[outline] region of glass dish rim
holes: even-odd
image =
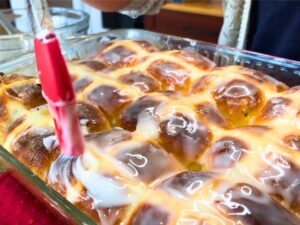
[[[236,58],[240,57],[243,58],[252,59],[268,64],[287,67],[291,69],[295,69],[299,70],[299,77],[300,75],[300,61],[292,60],[288,59],[265,54],[255,52],[241,49],[237,49],[232,47],[219,45],[212,43],[197,40],[170,35],[163,34],[151,31],[140,29],[115,29],[111,30],[98,33],[76,36],[71,36],[65,39],[63,43],[61,41],[61,46],[65,49],[69,49],[73,46],[83,44],[87,42],[95,40],[98,38],[121,34],[126,32],[129,33],[136,33],[134,32],[142,33],[154,36],[155,35],[166,38],[174,40],[184,41],[192,43],[196,43],[201,45],[204,47],[214,51],[217,55],[230,55]],[[27,61],[34,59],[34,54],[33,49],[21,55],[16,59],[12,61],[6,62],[0,65],[0,72],[5,72],[10,70],[7,68],[12,68],[16,64],[18,65]],[[29,39],[31,35],[19,35],[18,39]],[[1,42],[1,36],[0,39]]]
[[[55,28],[56,31],[60,31],[65,29],[69,29],[76,26],[80,26],[83,24],[88,23],[90,19],[90,15],[87,13],[81,10],[74,9],[63,7],[49,7],[51,13],[51,10],[55,10],[69,12],[73,12],[78,14],[82,17],[80,21],[75,22],[66,26],[58,28]],[[32,39],[33,37],[34,36],[30,33],[21,33],[17,34],[5,35],[0,35],[0,41],[13,38],[18,39]],[[26,10],[26,8],[15,8],[13,9],[4,9],[0,10],[1,12],[17,10]]]
[[[284,63],[289,63],[294,64],[300,66],[300,61],[285,58],[257,52],[252,51],[243,49],[240,49],[233,47],[222,45],[217,44],[189,38],[181,37],[175,35],[163,34],[158,32],[150,31],[142,29],[128,28],[130,29],[123,28],[125,29],[114,29],[98,33],[92,34],[82,35],[68,38],[65,44],[67,45],[74,44],[74,42],[87,41],[100,37],[105,36],[112,34],[126,32],[136,32],[147,33],[151,35],[155,35],[162,36],[172,39],[183,40],[189,42],[196,42],[205,46],[214,48],[219,51],[228,51],[242,54],[246,56],[251,56],[256,57],[259,59],[270,60],[268,61],[274,60],[275,62]]]
[[[25,179],[27,183],[29,181],[31,185],[34,184],[36,189],[38,189],[40,193],[38,194],[43,194],[43,198],[46,197],[48,202],[50,200],[50,206],[55,208],[55,210],[60,212],[62,217],[67,218],[72,220],[72,224],[97,225],[90,217],[86,215],[79,209],[50,187],[30,170],[26,167],[17,159],[2,146],[0,144],[0,162],[2,172],[5,168],[9,172],[15,177],[18,176],[22,176],[22,179],[17,179],[21,184],[28,188],[21,180]],[[59,205],[59,210],[54,206]],[[34,195],[35,195],[31,190],[30,192]]]

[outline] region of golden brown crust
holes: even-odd
[[[49,144],[45,145],[44,141],[54,135],[54,130],[49,127],[44,127],[42,128],[30,128],[21,134],[16,138],[12,144],[12,154],[22,162],[26,166],[33,170],[37,174],[42,177],[45,177],[50,166],[52,161],[59,155],[59,151],[57,145],[49,139]]]
[[[114,41],[103,45],[92,59],[72,61],[67,63],[72,76],[78,101],[78,114],[86,140],[86,153],[80,157],[68,157],[60,155],[54,132],[54,126],[41,92],[37,79],[20,75],[0,75],[0,143],[18,159],[62,195],[100,224],[144,224],[173,224],[220,224],[225,225],[239,224],[243,225],[272,224],[300,224],[300,181],[300,130],[300,96],[299,87],[291,88],[260,72],[238,66],[216,67],[214,63],[196,53],[181,50],[161,51],[153,44],[142,41],[129,41]]]

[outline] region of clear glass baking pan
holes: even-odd
[[[10,154],[10,153],[0,146],[0,172],[7,170],[22,184],[38,199],[46,205],[55,215],[59,216],[66,225],[76,225],[80,224],[85,225],[96,225],[96,223],[56,192],[47,186],[40,178],[35,175]]]
[[[96,54],[99,46],[108,41],[113,40],[131,39],[136,40],[147,40],[159,46],[163,49],[182,49],[197,52],[215,62],[218,66],[235,65],[239,65],[250,68],[259,70],[285,83],[290,86],[300,84],[300,62],[271,56],[258,53],[221,46],[210,43],[204,42],[173,36],[156,33],[143,30],[133,29],[119,29],[91,35],[86,35],[68,38],[63,45],[62,49],[66,59],[84,59]],[[16,72],[21,71],[30,74],[35,73],[34,66],[34,57],[32,53],[28,53],[13,61],[2,64],[0,64],[0,72]]]
[[[147,40],[157,45],[163,49],[183,49],[191,51],[195,51],[207,57],[215,62],[218,66],[233,65],[240,65],[259,70],[280,80],[291,86],[300,84],[300,62],[288,60],[270,56],[244,51],[203,42],[155,33],[142,30],[128,29],[124,30],[115,30],[93,35],[84,36],[68,39],[62,47],[65,58],[69,60],[74,59],[86,59],[97,53],[99,46],[109,41],[114,40],[130,39],[139,40]],[[37,196],[45,202],[58,213],[62,214],[65,218],[75,224],[96,224],[70,203],[50,188],[4,149],[0,147],[0,161],[2,161],[2,166],[9,169],[15,177]],[[20,73],[30,75],[36,74],[34,54],[29,53],[12,62],[8,62],[0,65],[0,72],[11,73]]]

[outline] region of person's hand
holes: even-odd
[[[109,12],[118,11],[123,9],[130,4],[131,0],[82,0],[86,3],[94,7],[103,11]]]

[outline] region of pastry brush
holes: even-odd
[[[59,42],[55,34],[46,0],[27,0],[27,6],[34,35],[34,49],[36,57],[36,62],[40,81],[42,88],[43,95],[47,102],[51,115],[54,120],[56,133],[59,143],[62,154],[73,156],[82,154],[84,150],[84,140],[81,131],[79,121],[77,114],[75,94],[71,78],[68,72],[60,47]]]

